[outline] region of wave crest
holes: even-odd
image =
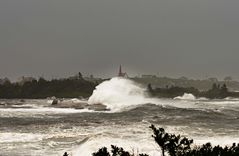
[[[102,104],[106,105],[108,109],[115,110],[119,110],[123,108],[147,103],[151,103],[155,101],[154,99],[148,97],[145,89],[135,82],[128,79],[117,77],[116,77],[109,80],[103,82],[97,86],[92,95],[89,99],[88,102],[90,104]]]

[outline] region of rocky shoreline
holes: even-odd
[[[83,101],[73,102],[75,101],[60,100],[54,99],[52,102],[51,107],[58,108],[66,108],[83,109],[87,109],[97,111],[109,111],[109,109],[104,105],[99,103],[95,104],[88,104],[87,101],[81,102]]]
[[[95,104],[88,104],[87,100],[81,100],[77,99],[73,100],[67,99],[63,99],[51,98],[53,99],[49,99],[47,103],[49,104],[44,106],[44,107],[59,108],[65,108],[82,109],[86,109],[96,111],[108,111],[111,110],[106,107],[108,106],[99,103]],[[0,100],[0,108],[12,108],[17,109],[24,108],[29,109],[34,107],[25,104],[25,100],[16,100],[6,101],[2,100],[1,102]]]

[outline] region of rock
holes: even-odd
[[[20,102],[25,102],[25,100],[23,99],[21,99]]]
[[[61,102],[56,105],[54,105],[54,107],[59,108],[70,108],[79,109],[83,109],[88,107],[88,104],[86,103],[81,102],[79,103],[65,102]]]
[[[97,104],[93,104],[88,106],[89,111],[90,110],[99,111],[107,111],[111,110],[107,108],[106,105],[100,104],[101,103]]]
[[[57,99],[53,99],[52,104],[53,105],[57,105],[58,104],[58,100]]]
[[[80,99],[84,99],[84,97],[82,96],[77,97]]]
[[[94,104],[90,105],[86,102],[88,101],[82,102],[78,102],[66,101],[62,101],[62,102],[58,100],[54,99],[52,103],[52,107],[59,108],[67,108],[82,109],[87,109],[97,111],[109,111],[105,105],[98,103],[100,104]]]

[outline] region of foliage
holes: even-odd
[[[7,98],[5,99],[12,98],[41,98],[52,97],[52,96],[68,98],[78,97],[80,96],[87,97],[91,95],[97,83],[92,82],[84,80],[79,73],[79,78],[73,79],[67,78],[69,79],[61,79],[45,80],[44,78],[40,78],[37,80],[30,81],[23,84],[22,85],[18,83],[8,83],[0,84],[0,98]]]
[[[174,86],[186,88],[188,88],[192,87],[197,89],[201,91],[205,91],[210,89],[214,82],[215,83],[222,85],[223,85],[225,82],[229,89],[231,90],[239,90],[239,82],[235,80],[234,80],[230,77],[227,78],[222,81],[220,81],[216,78],[200,79],[202,80],[196,79],[192,79],[184,77],[179,78],[175,78],[163,77],[151,76],[153,77],[146,77],[148,78],[142,77],[138,77],[130,78],[133,80],[137,82],[146,86],[147,84],[151,83],[151,85],[156,87],[159,88],[167,88],[167,86],[169,87]]]
[[[95,153],[91,154],[94,156],[110,156],[110,153],[108,152],[106,147],[102,147],[104,148],[99,149],[99,151]]]
[[[151,136],[155,139],[155,141],[159,146],[161,148],[162,154],[164,156],[166,152],[171,156],[238,156],[239,154],[239,143],[237,146],[235,143],[230,147],[224,147],[224,148],[220,146],[219,145],[214,147],[209,143],[204,144],[201,146],[196,146],[193,148],[191,147],[193,142],[193,140],[191,140],[185,137],[181,137],[180,135],[171,134],[164,132],[166,131],[162,128],[158,128],[158,129],[153,125],[149,126],[153,131],[154,135]]]
[[[111,151],[112,155],[110,155],[110,154],[107,149],[108,148],[104,147],[98,150],[100,151],[97,152],[92,154],[93,156],[149,156],[146,154],[130,154],[130,153],[126,151],[122,148],[116,147],[118,146],[111,145],[112,150]]]
[[[153,132],[152,136],[160,148],[162,153],[162,156],[165,156],[166,152],[169,156],[238,156],[239,154],[239,144],[233,143],[233,145],[231,146],[227,146],[223,147],[219,146],[220,145],[214,147],[209,143],[204,144],[200,146],[196,146],[192,147],[193,142],[194,141],[185,137],[181,137],[180,135],[171,134],[164,132],[166,131],[162,128],[157,128],[153,125],[150,126]],[[123,149],[113,145],[111,146],[112,150],[111,151],[112,155],[108,152],[106,147],[104,147],[98,150],[98,152],[94,153],[93,152],[93,156],[149,156],[146,154],[131,154]]]
[[[68,156],[70,155],[66,152],[62,155],[64,156]]]
[[[233,97],[239,97],[239,94],[235,92],[229,92],[227,87],[226,84],[220,85],[215,83],[211,86],[213,87],[207,91],[199,91],[198,89],[191,87],[187,88],[181,87],[172,86],[170,87],[166,86],[166,88],[157,88],[153,89],[150,83],[148,86],[148,92],[153,96],[161,97],[172,98],[177,96],[181,96],[185,93],[190,93],[197,97],[205,97],[211,99],[216,99],[214,98],[220,99],[228,97],[228,96]]]
[[[191,93],[196,96],[199,95],[199,91],[195,88],[191,87],[187,88],[182,87],[172,86],[170,87],[166,86],[166,88],[158,88],[152,89],[151,85],[150,84],[151,90],[148,89],[149,93],[153,96],[161,97],[172,98],[177,96],[181,96],[185,93]]]
[[[205,144],[201,145],[203,146],[195,147],[194,149],[190,150],[188,154],[186,155],[191,156],[238,156],[239,154],[239,144],[236,145],[234,142],[231,147],[225,146],[227,147],[222,147],[218,145],[218,146],[213,147],[210,142]]]
[[[162,155],[164,156],[166,151],[172,156],[183,155],[184,155],[189,152],[191,144],[193,143],[193,140],[191,140],[185,137],[182,138],[180,135],[177,135],[177,136],[173,134],[166,133],[164,129],[162,128],[157,129],[154,125],[151,125],[150,127],[153,131],[154,135],[152,135],[152,136],[157,144],[158,144],[162,151]]]

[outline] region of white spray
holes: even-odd
[[[164,106],[171,106],[181,108],[204,108],[204,106],[199,105],[195,105],[195,103],[200,101],[200,99],[196,99],[194,95],[186,93],[181,97],[177,97],[174,99],[170,99],[154,98],[148,96],[146,92],[146,88],[129,79],[127,79],[119,77],[116,77],[109,80],[103,82],[97,86],[92,95],[89,99],[88,102],[90,104],[103,104],[107,106],[111,111],[111,112],[122,111],[130,109],[135,107],[136,106],[149,103]],[[179,100],[179,101],[175,102],[175,99]]]
[[[90,104],[96,104],[100,103],[105,105],[112,110],[117,111],[122,109],[123,108],[131,107],[137,105],[149,103],[156,103],[157,99],[149,98],[146,93],[146,89],[142,87],[138,84],[128,79],[117,77],[116,77],[104,82],[97,86],[92,95],[89,99],[88,102]]]
[[[184,93],[182,96],[178,96],[173,99],[184,100],[196,100],[196,98],[193,94],[189,93]]]

